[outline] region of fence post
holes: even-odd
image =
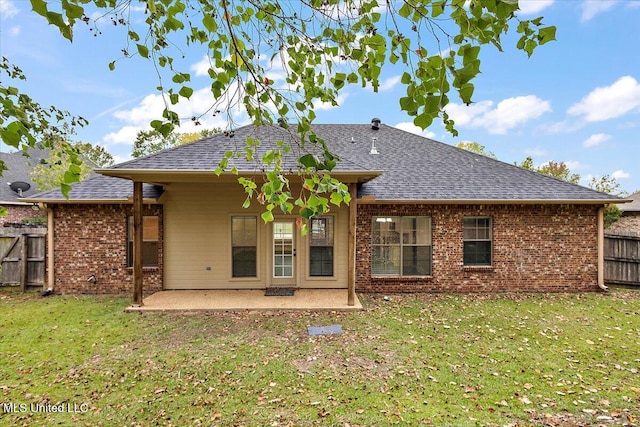
[[[20,284],[22,292],[26,292],[27,288],[28,274],[28,234],[21,234],[21,248],[20,271]]]

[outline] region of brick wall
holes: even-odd
[[[54,206],[54,219],[55,241],[54,255],[55,271],[55,293],[120,294],[133,293],[133,283],[132,268],[127,268],[127,217],[132,215],[132,205],[86,205],[65,204]],[[163,244],[162,205],[144,205],[143,215],[159,215],[158,267],[144,267],[143,272],[143,289],[145,295],[162,289]],[[96,276],[96,284],[86,281],[92,274]]]
[[[597,218],[598,206],[580,205],[359,205],[357,223],[356,288],[358,292],[486,292],[509,291],[597,291]],[[131,215],[131,205],[59,205],[54,207],[55,217],[55,261],[56,293],[132,293],[132,269],[126,267],[127,227],[127,216]],[[381,215],[392,216],[425,215],[432,217],[432,275],[428,277],[371,277],[371,227],[372,217]],[[462,224],[464,216],[488,216],[492,218],[493,247],[493,265],[489,267],[463,267],[463,243]],[[145,295],[162,289],[163,242],[162,205],[145,206],[144,215],[158,215],[160,219],[159,268],[145,268],[143,283]],[[96,274],[97,284],[88,283],[87,278],[92,274]]]
[[[46,217],[46,212],[39,210],[34,210],[31,205],[3,205],[7,212],[7,216],[0,216],[0,226],[6,224],[21,223],[24,219],[38,217]]]
[[[411,292],[415,291],[438,292],[553,291],[576,291],[597,290],[597,218],[598,206],[586,205],[366,205],[359,205],[357,222],[356,289],[360,292]],[[425,215],[432,217],[432,275],[428,277],[411,278],[391,277],[371,277],[371,218],[379,215],[398,216]],[[492,218],[493,245],[493,265],[489,267],[463,267],[463,238],[462,225],[464,216],[488,216]]]

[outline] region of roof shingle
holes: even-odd
[[[359,188],[358,197],[370,196],[379,201],[422,201],[445,202],[468,201],[544,201],[549,202],[572,201],[608,202],[621,200],[616,197],[534,172],[382,124],[377,131],[367,124],[317,124],[312,127],[316,133],[341,160],[334,170],[339,172],[384,171],[382,175],[362,184]],[[284,159],[283,169],[295,171],[297,167],[296,159],[305,152],[295,141],[299,138],[294,130],[286,130],[278,126],[249,126],[237,129],[232,135],[217,134],[192,143],[170,149],[142,158],[132,160],[112,167],[110,171],[125,170],[194,170],[213,171],[226,152],[232,150],[243,154],[246,138],[252,138],[261,141],[254,157],[258,160],[266,150],[276,148],[279,140],[294,147]],[[119,197],[132,190],[114,182],[107,184],[104,179],[91,179],[74,187],[71,198],[99,199],[111,192]],[[233,159],[233,165],[241,172],[258,172],[264,167],[255,161],[247,161],[244,155]],[[378,154],[370,154],[374,137]],[[36,198],[46,198],[46,192]]]

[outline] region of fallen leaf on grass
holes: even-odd
[[[325,407],[324,409],[323,407],[317,414],[319,417],[324,418],[331,414],[329,413],[331,412],[326,411]]]

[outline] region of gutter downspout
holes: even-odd
[[[598,254],[598,287],[604,291],[608,291],[608,287],[604,283],[604,214],[605,206],[599,208],[598,213],[597,225],[598,227],[597,248]]]
[[[47,287],[46,291],[48,294],[53,293],[55,285],[54,255],[54,213],[52,208],[43,203],[39,203],[39,208],[47,211]]]

